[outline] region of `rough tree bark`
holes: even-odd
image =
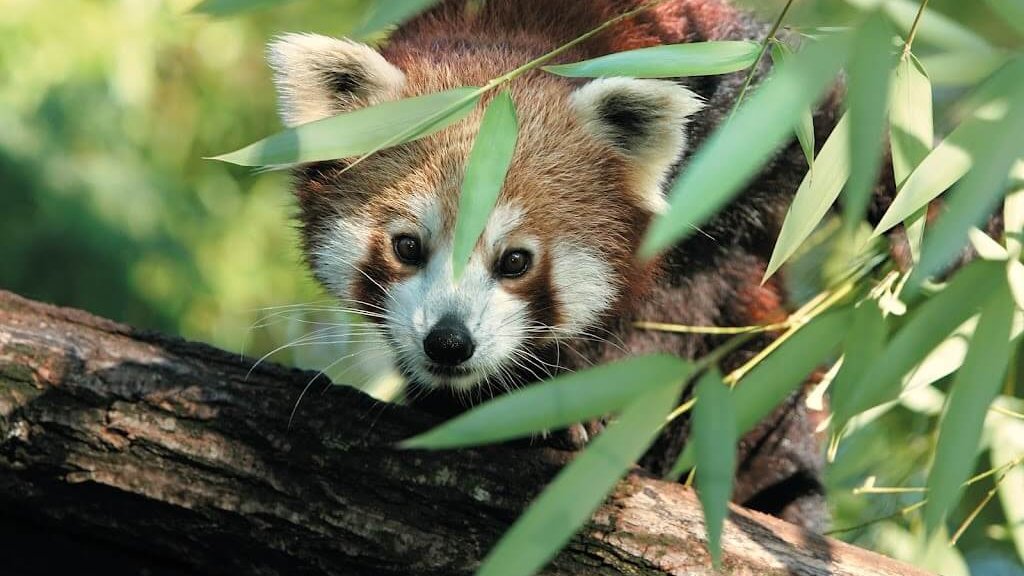
[[[207,346],[140,331],[75,310],[55,308],[0,291],[0,572],[7,574],[55,574],[71,568],[78,574],[276,574],[444,575],[471,574],[480,559],[570,454],[547,448],[507,446],[439,453],[397,451],[391,445],[436,423],[431,417],[401,406],[383,405],[353,389],[337,386],[304,402],[290,431],[285,423],[298,393],[312,374],[265,363],[247,375],[252,362]],[[625,480],[544,574],[710,574],[699,507],[692,492],[679,485],[633,475]],[[726,574],[919,575],[923,572],[836,541],[806,533],[773,518],[734,508],[723,537]]]

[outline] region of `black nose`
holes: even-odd
[[[429,358],[439,364],[447,366],[458,366],[470,358],[474,351],[474,345],[468,331],[460,321],[444,318],[433,327],[424,340],[424,350]]]

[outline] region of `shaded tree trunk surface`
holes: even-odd
[[[435,418],[406,407],[382,404],[353,389],[337,385],[304,399],[289,430],[286,422],[299,393],[315,374],[264,363],[248,373],[254,361],[196,343],[140,331],[78,311],[36,303],[0,290],[0,574],[47,575],[74,569],[74,574],[467,575],[571,454],[550,448],[521,445],[433,453],[393,450],[394,443],[438,423]],[[590,522],[543,572],[552,575],[712,575],[699,505],[692,491],[680,485],[634,475],[623,480]],[[753,512],[733,507],[723,538],[726,575],[921,575],[925,572]]]

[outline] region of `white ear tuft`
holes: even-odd
[[[661,188],[671,169],[686,149],[686,125],[690,116],[703,108],[702,99],[688,89],[672,81],[613,77],[594,80],[574,91],[571,97],[571,104],[579,118],[594,136],[607,142],[634,160],[639,166],[645,205],[654,212],[662,212],[667,207]]]
[[[283,121],[289,127],[317,120],[356,108],[381,102],[390,98],[397,98],[405,82],[405,75],[370,47],[361,43],[314,34],[286,34],[272,41],[267,47],[267,59],[274,72],[274,80],[278,94],[280,114]]]

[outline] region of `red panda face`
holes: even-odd
[[[496,206],[459,282],[453,280],[451,250],[462,178],[482,114],[482,105],[467,119],[425,139],[384,150],[345,170],[346,160],[298,168],[296,190],[300,206],[306,256],[317,278],[337,297],[366,312],[383,333],[402,372],[422,386],[467,389],[482,383],[507,387],[546,376],[558,368],[558,346],[596,331],[611,317],[624,311],[654,268],[638,266],[633,257],[649,219],[664,206],[661,186],[685,147],[684,122],[700,105],[693,94],[672,82],[618,78],[598,80],[579,86],[552,76],[534,72],[510,85],[520,125],[515,156]],[[485,59],[478,53],[440,66],[403,52],[392,55],[398,67],[364,45],[318,36],[286,36],[270,46],[285,122],[294,125],[377,102],[484,82],[527,59],[514,51],[500,51]]]

